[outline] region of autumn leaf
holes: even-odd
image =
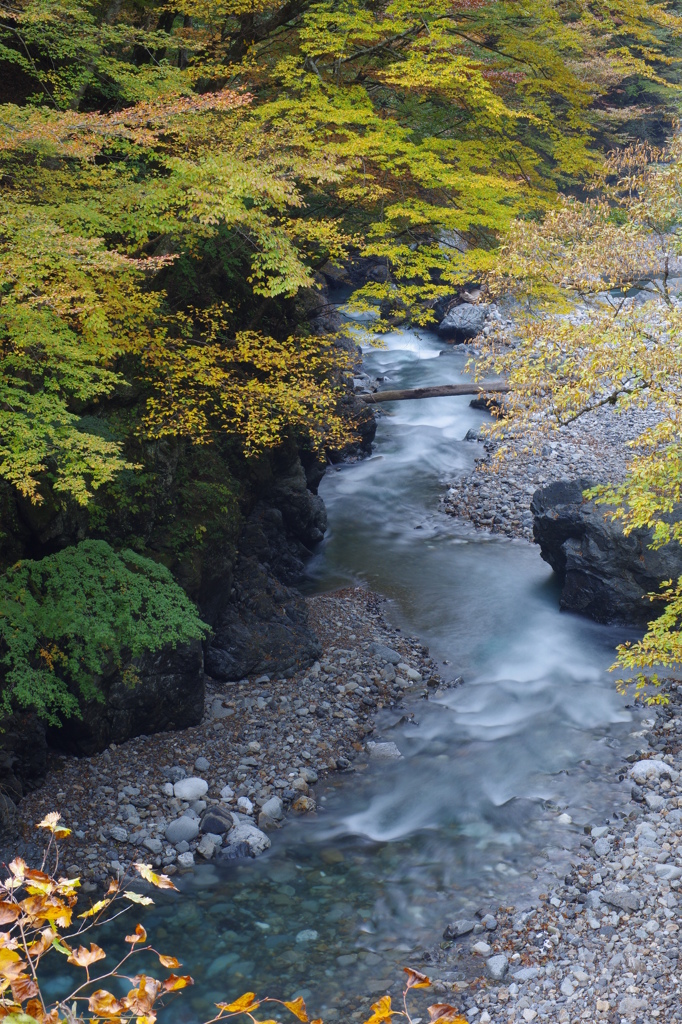
[[[251,1012],[258,1008],[261,1002],[256,999],[255,993],[247,992],[238,999],[231,1003],[220,1003],[216,1004],[219,1009],[225,1012],[234,1013]]]
[[[109,1019],[114,1019],[120,1017],[126,1007],[116,999],[113,994],[105,990],[101,989],[96,991],[89,996],[88,1005],[91,1012],[99,1016]]]
[[[189,976],[179,976],[172,974],[162,984],[163,989],[168,992],[177,991],[194,984],[193,979]]]
[[[175,958],[175,957],[164,955],[159,954],[159,960],[162,966],[169,969],[174,969],[180,967],[181,965],[180,961]]]
[[[388,995],[384,995],[375,1003],[371,1007],[373,1013],[363,1024],[381,1024],[381,1022],[388,1022],[397,1011],[392,1010],[391,1005],[391,997]]]
[[[97,901],[89,910],[78,915],[79,918],[86,919],[98,915],[103,910],[111,904],[112,900],[110,898]]]
[[[94,963],[105,958],[106,954],[105,951],[94,943],[91,943],[89,951],[86,947],[81,946],[69,956],[67,962],[87,969]]]
[[[408,967],[402,969],[408,976],[406,988],[408,989],[415,988],[424,988],[429,987],[431,983],[429,978],[422,973]]]
[[[439,1003],[428,1006],[428,1011],[430,1019],[430,1024],[461,1024],[467,1024],[466,1018],[462,1017],[457,1009],[449,1004],[443,1003]]]
[[[136,862],[133,866],[137,870],[141,877],[156,887],[162,889],[168,889],[177,890],[177,888],[172,882],[168,876],[162,874],[160,875],[153,872],[151,865],[146,865],[140,862]]]
[[[125,937],[125,941],[131,943],[133,946],[138,943],[145,942],[147,938],[147,934],[146,931],[142,925],[138,923],[136,926],[134,934],[128,935]]]
[[[124,891],[123,896],[131,902],[144,906],[153,905],[154,900],[150,897],[142,895],[133,891]]]
[[[13,924],[21,914],[21,910],[18,905],[6,902],[0,902],[0,925]]]
[[[45,828],[52,832],[56,838],[63,838],[71,834],[71,830],[62,825],[59,825],[61,815],[57,812],[50,812],[35,826],[38,828]]]
[[[20,1004],[39,995],[38,985],[30,976],[24,976],[16,979],[11,982],[11,989],[14,1000]]]
[[[302,997],[300,997],[290,1002],[284,1002],[283,1005],[302,1022],[308,1022],[309,1020],[304,1001]]]

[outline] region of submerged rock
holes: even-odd
[[[660,613],[657,607],[645,599],[647,594],[658,590],[662,580],[682,576],[682,547],[673,544],[654,552],[649,547],[651,532],[638,529],[626,536],[620,524],[607,518],[607,508],[583,499],[583,492],[593,484],[589,479],[582,479],[555,482],[534,492],[531,505],[534,540],[540,545],[542,558],[549,563],[562,581],[561,606],[565,610],[582,613],[599,622],[619,622],[645,624]]]

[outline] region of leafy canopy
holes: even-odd
[[[61,718],[79,714],[79,701],[101,697],[99,678],[122,668],[132,686],[137,676],[130,662],[144,653],[202,638],[208,631],[194,607],[166,568],[129,550],[116,554],[105,541],[88,540],[38,561],[26,560],[15,564],[0,580],[0,662],[4,683],[0,698],[2,712],[9,715],[15,708],[32,709],[51,724],[58,725]]]
[[[428,300],[490,267],[491,249],[516,217],[552,206],[558,184],[577,184],[598,167],[603,141],[642,119],[651,89],[663,95],[675,77],[675,41],[682,25],[672,6],[649,0],[616,0],[598,9],[584,1],[535,0],[521,8],[514,2],[370,0],[176,0],[16,0],[0,4],[0,58],[5,102],[0,105],[0,163],[5,195],[0,210],[0,363],[0,475],[34,502],[48,485],[85,503],[125,467],[124,442],[93,433],[79,418],[105,414],[111,403],[135,402],[134,429],[142,439],[179,435],[205,445],[227,431],[249,457],[292,437],[314,447],[339,442],[349,430],[338,409],[339,382],[348,362],[339,348],[310,326],[310,310],[326,301],[315,289],[319,268],[358,250],[386,265],[389,280],[368,285],[356,298],[357,308],[399,295],[415,321],[429,319]]]

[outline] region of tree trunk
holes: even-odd
[[[370,394],[359,395],[358,397],[368,404],[374,404],[394,401],[441,397],[484,394],[489,393],[508,393],[510,389],[509,385],[500,381],[491,381],[478,384],[465,384],[447,385],[400,390],[383,391]]]

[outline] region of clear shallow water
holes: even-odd
[[[445,480],[471,466],[475,446],[461,440],[485,415],[470,408],[466,397],[394,404],[380,420],[374,456],[364,462],[329,470],[321,489],[330,517],[329,536],[310,567],[312,589],[329,589],[359,579],[391,599],[393,619],[408,633],[419,636],[444,665],[444,676],[465,675],[466,685],[411,707],[415,720],[405,721],[402,712],[385,712],[376,731],[397,743],[405,759],[337,777],[318,791],[322,812],[314,819],[294,822],[273,837],[273,848],[264,858],[222,870],[208,865],[182,881],[183,896],[166,898],[143,918],[159,950],[179,956],[198,984],[168,1011],[176,1022],[208,1019],[215,1001],[251,990],[288,998],[303,993],[315,1015],[352,1017],[399,978],[401,963],[419,964],[413,951],[437,942],[446,923],[463,910],[529,899],[546,867],[561,864],[582,823],[603,819],[620,800],[616,787],[604,784],[598,766],[613,764],[634,745],[636,726],[607,673],[619,632],[561,613],[551,572],[531,545],[478,535],[437,511]],[[389,376],[391,386],[457,382],[463,378],[464,355],[447,349],[433,336],[401,332],[388,336],[386,349],[367,353],[368,372]],[[572,831],[555,820],[563,807],[575,818]],[[315,931],[318,937],[298,942],[303,931]]]

